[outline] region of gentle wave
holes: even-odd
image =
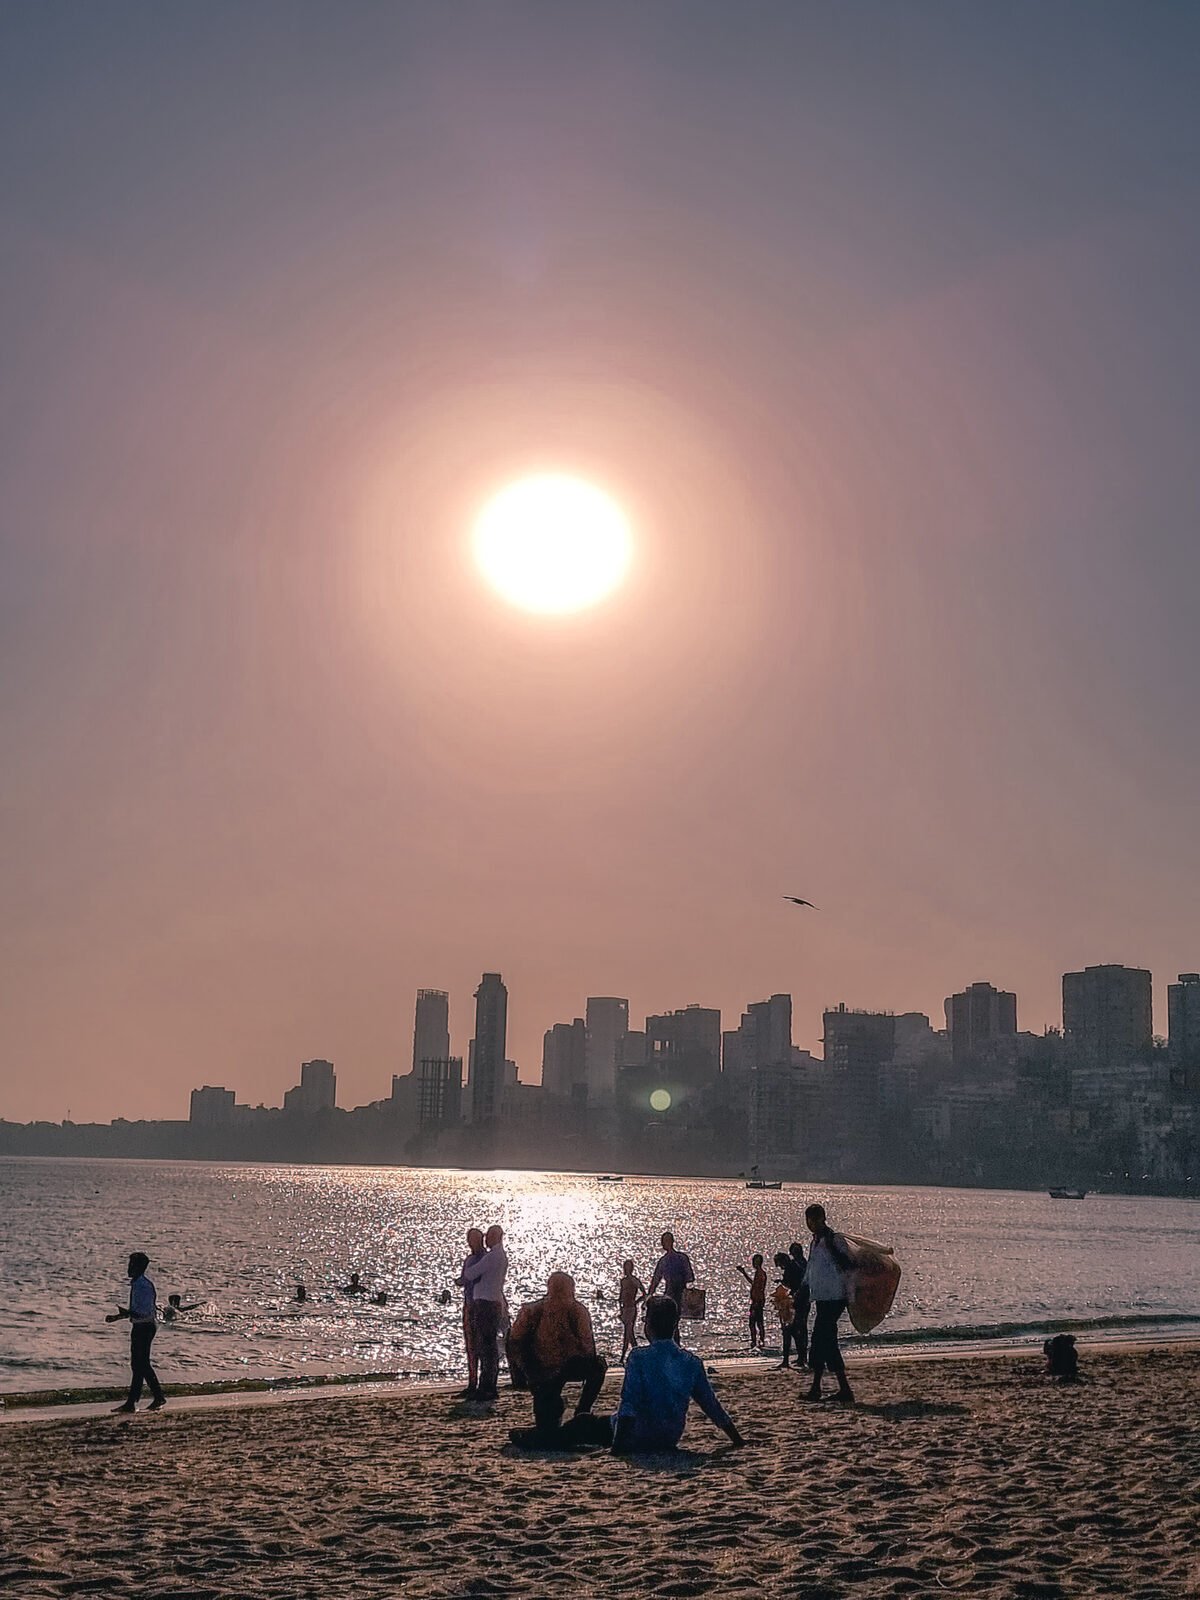
[[[47,1357],[0,1357],[0,1367],[25,1370],[74,1371],[74,1364],[69,1361],[58,1360]]]
[[[850,1334],[843,1338],[844,1345],[900,1345],[1011,1339],[1029,1337],[1046,1337],[1059,1333],[1115,1332],[1153,1329],[1171,1326],[1193,1326],[1200,1329],[1200,1316],[1184,1313],[1137,1313],[1086,1318],[1051,1318],[1043,1320],[1019,1320],[982,1324],[952,1324],[880,1331],[866,1336]]]

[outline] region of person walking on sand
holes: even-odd
[[[485,1235],[486,1254],[462,1270],[463,1284],[472,1286],[471,1317],[472,1336],[478,1361],[478,1385],[476,1399],[487,1402],[496,1400],[499,1363],[498,1341],[506,1307],[504,1287],[509,1261],[503,1246],[503,1229],[493,1224]]]
[[[152,1393],[151,1410],[160,1409],[167,1403],[150,1358],[151,1347],[157,1328],[157,1303],[155,1285],[145,1274],[150,1261],[145,1253],[135,1252],[129,1256],[127,1268],[130,1285],[128,1308],[119,1307],[115,1313],[105,1317],[108,1322],[127,1319],[131,1322],[130,1349],[131,1383],[127,1400],[113,1409],[118,1413],[134,1413],[145,1381]]]
[[[619,1314],[623,1331],[623,1340],[620,1360],[623,1364],[628,1352],[637,1347],[636,1329],[637,1309],[646,1299],[646,1290],[635,1274],[634,1263],[631,1259],[624,1262],[619,1288]]]
[[[737,1269],[750,1286],[750,1298],[748,1319],[751,1350],[763,1348],[765,1344],[764,1310],[766,1297],[767,1279],[763,1264],[763,1254],[755,1254],[752,1258],[753,1275],[738,1263]]]
[[[462,1313],[463,1335],[468,1373],[468,1385],[459,1398],[466,1399],[475,1399],[478,1389],[478,1354],[475,1345],[472,1324],[472,1307],[475,1285],[464,1277],[467,1268],[483,1260],[485,1253],[483,1231],[477,1227],[472,1227],[467,1230],[466,1238],[468,1253],[462,1264],[455,1285],[463,1289],[463,1304]]]
[[[805,1219],[812,1235],[804,1284],[816,1308],[810,1348],[811,1386],[802,1398],[811,1401],[821,1400],[821,1380],[826,1367],[836,1376],[839,1387],[834,1399],[849,1404],[855,1398],[847,1380],[838,1342],[838,1320],[848,1305],[846,1274],[853,1266],[846,1239],[828,1227],[824,1208],[817,1203],[806,1207]]]
[[[661,1285],[664,1294],[682,1311],[684,1289],[696,1279],[688,1253],[676,1249],[673,1233],[667,1230],[661,1237],[660,1244],[663,1253],[655,1267],[648,1295],[653,1296]],[[680,1342],[678,1322],[673,1336],[676,1343]]]
[[[612,1448],[617,1453],[675,1451],[683,1434],[689,1405],[693,1399],[715,1426],[724,1431],[736,1448],[745,1442],[714,1394],[702,1363],[695,1355],[679,1347],[675,1337],[678,1314],[678,1303],[666,1296],[651,1296],[646,1303],[644,1326],[649,1343],[631,1352],[626,1367],[619,1407],[615,1417]]]

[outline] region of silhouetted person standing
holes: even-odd
[[[478,1392],[478,1357],[475,1345],[472,1318],[472,1304],[474,1297],[474,1284],[466,1280],[463,1275],[467,1268],[485,1259],[484,1232],[475,1226],[467,1230],[466,1239],[469,1253],[462,1263],[456,1285],[463,1288],[463,1338],[468,1370],[468,1383],[460,1398],[475,1399]]]
[[[786,1331],[784,1339],[784,1360],[782,1364],[786,1366],[790,1343],[794,1341],[796,1352],[796,1364],[801,1369],[807,1364],[809,1345],[808,1323],[810,1308],[810,1295],[806,1283],[807,1264],[802,1244],[794,1242],[789,1246],[788,1257],[789,1265],[783,1272],[783,1280],[794,1298],[795,1314],[791,1327]]]
[[[465,1285],[472,1285],[471,1321],[475,1350],[479,1365],[477,1398],[482,1401],[496,1400],[499,1363],[498,1342],[505,1309],[504,1285],[508,1267],[507,1255],[503,1247],[503,1229],[495,1225],[489,1228],[485,1236],[486,1253],[476,1262],[464,1266],[461,1275]]]
[[[106,1318],[110,1322],[128,1318],[131,1322],[131,1385],[126,1401],[114,1409],[120,1413],[133,1413],[141,1395],[144,1381],[152,1393],[151,1410],[163,1408],[166,1400],[151,1362],[151,1346],[157,1330],[157,1305],[155,1285],[145,1274],[150,1260],[144,1253],[136,1252],[129,1257],[127,1270],[130,1281],[129,1305]]]
[[[826,1367],[837,1377],[839,1386],[835,1399],[848,1403],[855,1398],[847,1380],[838,1342],[838,1322],[847,1305],[846,1274],[853,1266],[846,1240],[827,1226],[825,1209],[816,1203],[806,1208],[805,1219],[812,1235],[805,1282],[815,1308],[810,1350],[812,1385],[803,1398],[815,1401],[821,1399],[821,1379]]]
[[[691,1261],[687,1253],[676,1249],[673,1233],[667,1231],[661,1236],[660,1243],[663,1253],[655,1267],[648,1294],[653,1297],[661,1284],[663,1293],[674,1302],[678,1310],[682,1310],[684,1289],[696,1280]],[[673,1334],[674,1342],[680,1343],[678,1320]]]

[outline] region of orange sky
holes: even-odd
[[[699,1000],[727,1013],[780,988],[794,993],[797,1042],[815,1047],[825,1003],[927,1011],[976,978],[1016,990],[1022,1027],[1058,1022],[1061,971],[1101,960],[1151,967],[1161,1029],[1166,981],[1200,964],[1196,908],[1196,394],[1197,114],[1177,59],[1197,28],[1183,12],[1142,15],[1139,52],[1112,15],[1089,37],[1018,7],[1009,28],[879,10],[866,48],[861,23],[770,7],[750,39],[717,7],[684,36],[633,7],[557,20],[519,5],[465,24],[437,8],[293,12],[279,51],[262,9],[139,21],[118,6],[60,49],[35,11],[9,18],[0,146],[21,151],[3,234],[8,312],[0,707],[4,744],[0,1116],[180,1116],[199,1082],[277,1104],[305,1057],[333,1058],[343,1105],[382,1096],[409,1058],[415,987],[450,988],[454,1047],[466,1054],[472,991],[485,968],[508,982],[511,1052],[536,1080],[544,1028],[581,1013],[587,993],[629,995],[634,1016]],[[468,559],[469,521],[489,488],[534,468],[594,475],[628,507],[638,541],[631,581],[602,608],[567,620],[516,613],[482,586]],[[1093,90],[1063,95],[1081,48]],[[786,907],[782,892],[811,896],[820,914]]]

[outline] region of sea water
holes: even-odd
[[[1037,1341],[1062,1328],[1091,1339],[1200,1332],[1200,1204],[1189,1200],[1090,1195],[1082,1201],[1054,1201],[1044,1192],[789,1184],[781,1191],[750,1191],[741,1182],[628,1176],[620,1184],[560,1173],[45,1159],[0,1161],[0,1394],[121,1382],[127,1357],[127,1326],[103,1318],[127,1299],[126,1258],[132,1249],[148,1252],[161,1308],[172,1291],[201,1307],[159,1330],[155,1364],[166,1382],[380,1372],[434,1379],[462,1373],[460,1294],[454,1287],[468,1225],[502,1224],[511,1264],[507,1290],[512,1308],[540,1293],[551,1269],[568,1269],[592,1315],[601,1353],[618,1355],[617,1281],[626,1256],[647,1284],[666,1227],[691,1257],[707,1298],[707,1319],[685,1326],[685,1341],[707,1358],[747,1354],[748,1287],[735,1269],[760,1251],[766,1258],[804,1237],[803,1207],[819,1198],[836,1228],[892,1245],[905,1271],[893,1313],[866,1345],[871,1351]],[[386,1290],[389,1303],[378,1309],[340,1292],[355,1269],[369,1291]],[[299,1281],[309,1290],[304,1306],[292,1298]],[[779,1342],[768,1304],[768,1334]]]

